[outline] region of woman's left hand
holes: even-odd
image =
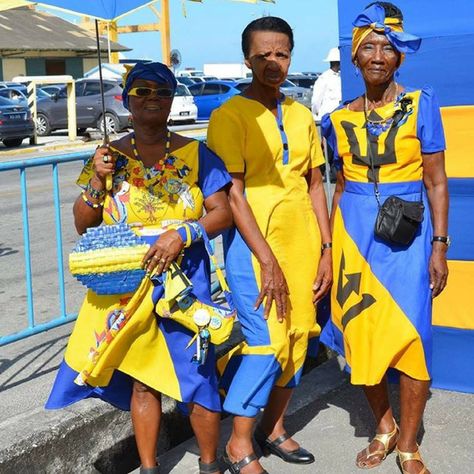
[[[181,252],[184,248],[184,243],[176,230],[172,229],[167,231],[160,235],[156,242],[151,246],[142,261],[142,265],[147,272],[150,273],[156,269],[157,274],[167,271],[170,265]]]
[[[430,284],[430,288],[432,291],[432,296],[433,298],[439,295],[443,291],[445,287],[447,282],[448,272],[448,268],[446,258],[446,249],[437,247],[446,244],[440,243],[433,243],[433,250],[431,255],[429,264]]]
[[[328,249],[323,252],[320,260],[318,268],[318,272],[315,280],[313,286],[313,304],[315,304],[321,300],[328,292],[332,284],[333,279],[332,268],[332,256],[331,251]]]

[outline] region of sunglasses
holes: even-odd
[[[156,96],[160,98],[170,98],[174,96],[174,92],[172,89],[164,88],[137,87],[129,89],[128,95],[132,96],[141,97],[145,97]]]

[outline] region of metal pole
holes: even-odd
[[[100,89],[102,108],[103,130],[103,143],[108,145],[108,137],[106,123],[106,113],[104,92],[102,71],[101,52],[100,48],[99,29],[99,23],[97,19],[95,21],[96,38],[97,50],[99,73],[100,85]]]
[[[170,40],[170,21],[169,4],[169,0],[162,0],[161,3],[160,28],[161,33],[162,53],[162,62],[169,66],[171,65],[170,56],[171,51]]]

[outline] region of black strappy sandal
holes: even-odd
[[[242,468],[248,465],[252,462],[258,459],[255,453],[249,454],[239,461],[235,462],[232,462],[229,457],[227,451],[225,451],[222,457],[222,463],[226,466],[226,470],[228,469],[231,474],[240,474]],[[266,470],[262,470],[260,474],[270,474]]]

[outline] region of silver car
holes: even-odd
[[[280,89],[286,96],[291,98],[299,102],[311,110],[312,89],[297,86],[289,80],[285,80]],[[237,80],[234,86],[242,92],[246,89],[251,82],[251,78]]]

